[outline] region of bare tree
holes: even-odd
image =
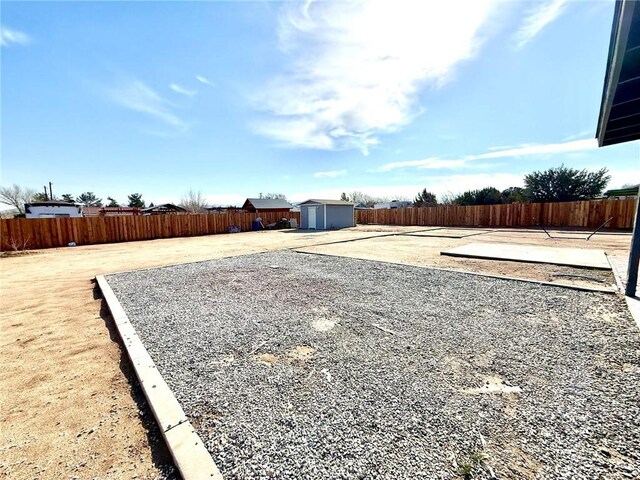
[[[180,205],[188,210],[193,213],[206,213],[207,201],[205,197],[202,194],[200,190],[196,191],[190,189],[187,193],[182,196],[181,200]]]
[[[455,200],[458,195],[454,193],[450,191],[445,193],[440,194],[439,199],[440,199],[439,204],[442,205],[448,206],[453,205],[455,204]]]
[[[261,194],[260,198],[269,199],[278,199],[287,200],[287,198],[285,194],[279,193],[266,193],[265,195]]]
[[[368,207],[373,207],[377,203],[382,203],[390,201],[388,197],[374,196],[369,195],[359,191],[352,191],[348,197],[350,202],[357,204],[362,204]]]
[[[16,208],[20,214],[24,214],[24,204],[30,202],[36,193],[36,190],[30,188],[22,187],[14,183],[12,186],[6,187],[0,187],[0,203],[6,204]]]

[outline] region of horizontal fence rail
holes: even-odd
[[[414,208],[366,210],[356,210],[356,222],[362,224],[375,224],[417,226],[484,226],[507,227],[529,227],[541,225],[552,227],[582,227],[595,229],[611,218],[606,228],[629,229],[633,227],[636,198],[617,200],[600,200],[546,203],[489,205],[469,206],[442,206]]]
[[[24,219],[0,219],[0,250],[15,250],[63,247],[73,242],[77,245],[123,242],[164,238],[208,235],[228,232],[230,226],[239,226],[241,231],[250,231],[253,220],[260,216],[264,225],[275,222],[283,218],[294,219],[300,224],[300,212],[262,212],[258,213],[241,213],[133,216],[118,216],[67,218]]]

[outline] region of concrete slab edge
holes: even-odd
[[[640,299],[636,297],[630,297],[626,296],[624,297],[630,312],[635,321],[637,327],[640,329]]]
[[[614,262],[613,263],[607,254],[607,258],[612,268],[617,287],[618,287],[620,294],[624,296],[628,308],[638,328],[640,329],[640,298],[636,297],[629,297],[625,295],[625,284],[626,280],[625,278],[626,273],[619,270]]]
[[[419,265],[407,263],[370,259],[366,259],[358,257],[354,257],[315,252],[311,252],[302,250],[292,250],[299,253],[324,256],[348,258],[399,265],[442,271],[499,279],[531,283],[547,286],[557,287],[589,292],[612,294],[617,294],[617,288],[604,288],[565,284],[514,277],[498,275],[462,270],[444,268],[425,265]]]
[[[611,270],[611,267],[605,267],[590,265],[577,265],[566,262],[553,262],[534,260],[511,259],[499,257],[480,255],[461,253],[446,251],[441,251],[440,254],[446,256],[487,260],[504,261],[508,261],[520,263],[550,264],[552,265],[565,266],[577,268],[588,268],[607,271]]]
[[[625,280],[624,278],[625,274],[619,270],[616,264],[608,254],[605,254],[608,262],[610,266],[615,279],[616,285],[620,292],[620,293],[624,294],[625,288]]]
[[[97,275],[96,280],[111,313],[125,349],[156,420],[161,430],[167,446],[181,477],[186,480],[196,480],[205,479],[222,480],[223,477],[201,439],[187,418],[173,393],[160,374],[117,298],[103,275]]]

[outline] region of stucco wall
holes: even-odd
[[[335,229],[355,226],[354,211],[354,206],[318,205],[300,205],[301,215],[301,229],[308,229],[308,210],[313,207],[317,207],[316,222],[316,229],[320,230],[325,229]],[[325,210],[327,219],[325,225]]]
[[[354,212],[354,206],[330,205],[326,205],[327,229],[332,229],[352,227],[355,225]]]

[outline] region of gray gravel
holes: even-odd
[[[355,259],[308,255],[284,251],[112,275],[107,278],[163,375],[206,444],[225,478],[386,479],[457,478],[470,469],[474,478],[640,478],[640,335],[622,300],[615,296]]]

